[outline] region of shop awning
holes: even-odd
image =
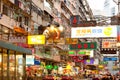
[[[28,49],[14,45],[15,44],[10,43],[0,40],[0,47],[4,48],[15,51],[20,52],[24,54],[30,54],[28,55],[32,54],[32,51]]]

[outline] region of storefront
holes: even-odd
[[[27,49],[17,46],[14,45],[0,40],[0,80],[25,80],[24,78],[26,75],[26,55],[31,55],[32,53],[32,51],[28,49]]]

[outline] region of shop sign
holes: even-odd
[[[27,38],[25,37],[15,37],[11,36],[10,38],[9,36],[9,42],[14,43],[26,43],[27,42]]]
[[[115,39],[102,39],[102,48],[117,48],[116,44],[117,42],[117,40]]]
[[[106,61],[102,61],[98,64],[103,65],[105,65],[109,63]]]
[[[60,50],[59,53],[61,55],[68,55],[68,51],[66,50]]]
[[[70,51],[68,52],[69,56],[75,56],[76,55],[76,51]]]
[[[28,36],[28,44],[45,44],[45,36],[43,35],[30,35],[32,36]]]
[[[14,31],[17,32],[25,34],[27,34],[27,31],[24,31],[26,30],[19,27],[14,27]]]
[[[84,62],[83,56],[71,56],[72,60],[75,62]]]
[[[80,42],[82,43],[74,44],[69,45],[70,50],[74,50],[87,49],[91,49],[89,50],[94,49],[98,48],[97,47],[97,43],[95,42]]]
[[[65,41],[66,44],[78,44],[78,39],[76,38],[66,38]]]
[[[34,59],[34,65],[40,65],[40,60]]]
[[[80,22],[80,16],[78,15],[73,15],[75,16],[71,16],[70,19],[70,24],[73,25],[78,25]]]
[[[34,56],[30,55],[27,55],[26,58],[26,65],[34,65]]]
[[[104,56],[103,61],[117,61],[117,57],[105,57]]]
[[[117,50],[118,49],[114,49],[110,48],[112,49],[108,48],[104,48],[102,49],[101,49],[100,53],[103,54],[116,54]]]
[[[20,46],[26,48],[30,48],[31,46],[26,43],[14,43],[18,46]]]
[[[120,26],[118,26],[117,29],[117,42],[120,42]]]
[[[115,26],[100,26],[98,27],[81,27],[71,28],[71,38],[97,38],[104,37],[102,38],[107,37],[117,37],[117,27]]]
[[[94,64],[94,59],[86,59],[88,60],[84,60],[84,64]]]

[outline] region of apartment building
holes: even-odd
[[[28,33],[29,28],[30,30],[30,21],[31,17],[30,12],[30,3],[32,2],[25,0],[27,1],[15,0],[0,0],[0,13],[1,17],[0,22],[0,39],[4,40],[8,40],[9,36],[23,35],[27,35]]]

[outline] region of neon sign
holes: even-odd
[[[82,42],[78,44],[72,44],[69,46],[70,50],[74,50],[83,49],[96,49],[97,47],[97,43],[95,42]]]

